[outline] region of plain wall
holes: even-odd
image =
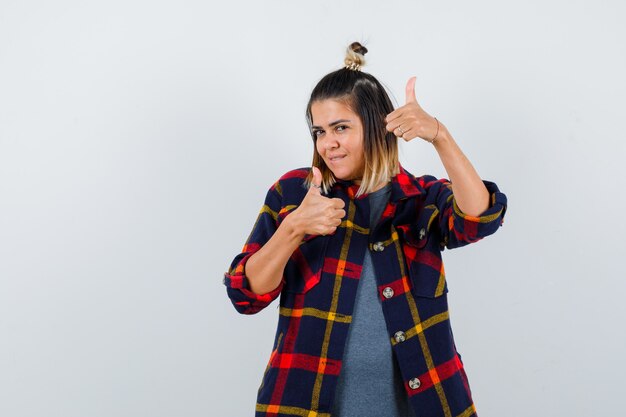
[[[483,178],[497,183],[510,202],[503,227],[494,235],[471,246],[444,252],[452,324],[480,417],[617,415],[622,411],[625,339],[621,321],[626,315],[624,259],[625,149],[626,55],[624,51],[626,5],[620,1],[328,1],[109,1],[105,2],[0,0],[0,415],[14,417],[252,416],[258,387],[272,347],[278,300],[255,316],[238,315],[227,297],[221,278],[249,234],[269,186],[286,171],[311,164],[312,145],[303,114],[310,90],[323,75],[342,66],[345,47],[355,39],[369,47],[365,68],[389,88],[397,106],[404,104],[405,83],[416,75],[416,97],[425,110],[443,122]],[[448,177],[434,148],[417,138],[401,145],[401,162],[412,173]]]

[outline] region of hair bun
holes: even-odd
[[[347,49],[346,54],[344,61],[346,68],[358,71],[365,63],[364,55],[368,52],[367,48],[366,48],[358,42],[354,42],[349,45]]]

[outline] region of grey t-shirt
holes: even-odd
[[[348,335],[332,413],[333,417],[381,417],[415,417],[409,405],[399,368],[393,354],[377,290],[377,281],[369,252],[366,249],[362,272],[359,281],[353,315]],[[376,225],[388,201],[391,190],[391,183],[381,189],[369,194],[370,214],[370,231]]]

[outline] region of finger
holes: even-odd
[[[318,185],[316,186],[321,186],[322,180],[322,176],[321,172],[318,167],[314,166],[312,166],[313,176],[313,184]]]
[[[385,119],[386,123],[389,123],[401,116],[403,108],[401,107],[397,109],[396,109],[387,115]]]
[[[312,190],[320,195],[321,193],[322,176],[321,172],[318,167],[312,166],[313,175],[312,184],[309,191]]]
[[[340,209],[344,207],[345,207],[345,203],[342,199],[338,198],[332,198],[333,206],[333,207],[340,208]]]
[[[386,125],[386,129],[390,132],[394,132],[394,135],[398,127],[400,127],[403,121],[400,119],[396,119],[395,121],[391,122]]]
[[[417,136],[415,133],[415,129],[411,128],[402,132],[401,138],[408,142],[413,139]]]
[[[332,218],[337,218],[341,219],[346,216],[346,211],[342,209],[340,209],[335,208],[332,212]]]
[[[414,102],[416,103],[417,102],[415,94],[415,85],[416,77],[414,76],[409,79],[406,86],[406,103]]]
[[[400,122],[400,120],[396,120],[392,122],[391,122],[386,125],[386,129],[388,132],[392,132],[399,126]]]

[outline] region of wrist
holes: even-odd
[[[293,237],[297,237],[301,240],[304,238],[305,234],[303,231],[302,223],[296,209],[286,216],[280,226],[284,226],[289,236]]]
[[[451,143],[452,138],[449,132],[445,126],[440,121],[439,131],[437,135],[433,141],[429,141],[438,150],[445,147]]]

